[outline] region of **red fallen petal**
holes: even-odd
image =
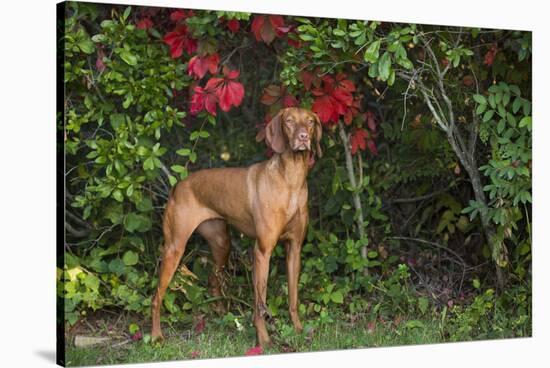
[[[261,346],[256,346],[256,347],[248,349],[245,354],[246,356],[261,355],[263,352],[263,350]]]
[[[195,359],[200,356],[200,352],[198,351],[192,351],[191,354],[191,358],[194,359]]]

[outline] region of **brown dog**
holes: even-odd
[[[322,153],[319,145],[322,129],[317,115],[308,110],[297,108],[287,108],[279,112],[268,125],[265,132],[266,143],[276,152],[268,161],[257,163],[245,168],[223,168],[200,170],[176,185],[171,194],[166,207],[163,220],[164,248],[158,287],[152,302],[152,339],[162,338],[160,323],[160,310],[165,293],[183,254],[190,235],[196,230],[206,239],[211,248],[215,266],[209,280],[214,295],[220,295],[220,275],[227,260],[230,249],[230,240],[226,223],[233,225],[244,234],[255,239],[253,283],[254,291],[254,324],[256,328],[258,343],[263,346],[269,345],[270,339],[265,325],[267,284],[270,256],[279,239],[285,243],[288,279],[289,311],[295,330],[300,332],[302,327],[298,314],[298,286],[301,247],[307,229],[308,215],[307,200],[308,192],[306,179],[313,150],[320,157]]]

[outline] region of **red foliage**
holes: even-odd
[[[246,356],[261,355],[263,352],[263,350],[261,346],[257,346],[252,348],[251,348],[247,350],[245,354]]]
[[[270,106],[280,104],[284,107],[293,107],[298,105],[298,101],[292,94],[288,94],[285,86],[270,85],[264,89],[264,93],[261,98],[261,103]]]
[[[225,66],[223,70],[224,78],[215,77],[208,80],[204,89],[199,86],[194,88],[194,94],[191,100],[191,113],[195,114],[205,109],[212,115],[216,115],[216,103],[218,103],[221,109],[226,112],[230,110],[231,106],[236,107],[240,105],[244,96],[244,89],[243,85],[235,80],[239,75],[239,70],[230,70]]]
[[[195,359],[199,357],[200,355],[200,351],[192,351],[191,354],[191,359]]]
[[[354,155],[357,151],[359,149],[363,151],[366,149],[366,142],[369,137],[370,137],[369,132],[361,128],[357,128],[354,133],[350,135],[351,151]]]
[[[186,11],[184,10],[179,9],[174,11],[170,13],[170,19],[174,22],[178,23],[179,22],[193,16],[194,12],[191,10]]]
[[[233,33],[237,33],[239,30],[240,29],[240,25],[239,21],[235,19],[230,19],[232,20],[227,21],[227,28]]]
[[[188,74],[193,76],[197,79],[202,79],[208,70],[212,74],[216,73],[218,69],[218,65],[220,58],[217,53],[211,55],[202,57],[198,55],[195,56],[190,59],[188,65]]]
[[[191,114],[195,115],[204,109],[211,114],[215,116],[216,114],[216,109],[217,97],[214,90],[212,90],[198,86],[194,87],[194,93],[191,98],[190,105],[190,110]]]
[[[496,55],[498,51],[498,48],[496,43],[493,43],[485,55],[484,60],[484,64],[488,66],[491,66],[493,63]]]
[[[141,331],[137,331],[135,334],[131,335],[131,339],[134,341],[138,341],[142,339],[143,335],[142,337],[142,333]]]
[[[253,18],[251,28],[257,41],[263,40],[265,43],[270,44],[277,36],[281,37],[280,36],[288,31],[284,25],[284,20],[282,16],[278,15],[271,15],[267,16],[263,15],[258,15]]]
[[[322,82],[323,88],[316,88],[312,90],[312,94],[316,97],[312,107],[312,110],[317,113],[320,119],[323,124],[337,123],[340,116],[346,114],[346,109],[352,107],[354,101],[352,93],[355,91],[355,86],[352,81],[346,79],[346,75],[340,72],[335,79],[332,77],[327,75],[322,78]]]
[[[164,36],[163,40],[170,48],[170,53],[172,58],[177,58],[181,56],[184,50],[189,54],[194,53],[197,49],[197,41],[189,36],[187,27],[183,24],[179,24],[173,31],[168,33]]]
[[[143,18],[136,23],[136,27],[139,29],[143,29],[145,30],[153,27],[153,23],[151,19],[149,18]]]

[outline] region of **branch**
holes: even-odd
[[[397,237],[387,237],[386,239],[400,240],[413,241],[417,242],[434,246],[448,252],[453,255],[460,261],[459,264],[464,267],[466,267],[466,263],[465,262],[459,254],[447,247],[443,245],[430,241],[425,240],[423,239],[407,237],[395,236]]]
[[[65,228],[69,233],[75,237],[80,238],[86,237],[90,232],[88,229],[80,230],[78,230],[74,228],[67,222],[65,222]]]

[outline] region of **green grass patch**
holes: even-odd
[[[66,365],[71,366],[151,362],[174,360],[216,358],[242,356],[255,345],[255,331],[251,324],[241,329],[213,320],[198,334],[191,330],[185,330],[178,336],[170,336],[161,344],[156,343],[132,342],[118,347],[108,346],[88,348],[78,348],[71,345],[67,346]],[[307,324],[302,334],[296,334],[290,325],[277,323],[271,326],[271,336],[273,340],[273,346],[265,350],[263,354],[270,354],[332,350],[435,343],[444,341],[436,322],[427,320],[391,321],[385,322],[364,320],[352,323],[342,320],[337,320],[334,322],[313,327]]]

